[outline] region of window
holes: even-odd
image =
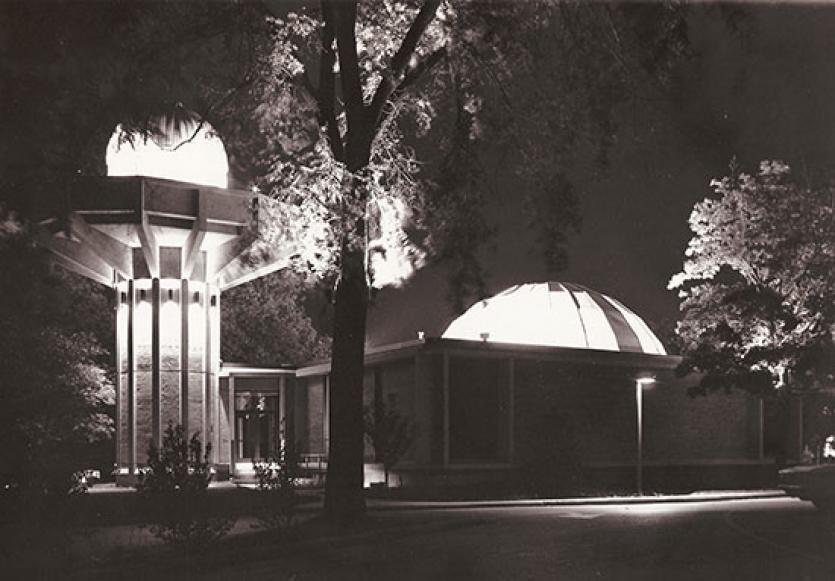
[[[478,358],[451,358],[449,372],[450,460],[454,462],[484,462],[505,460],[508,454],[507,367],[504,361]]]

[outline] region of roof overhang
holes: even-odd
[[[645,353],[568,348],[439,338],[426,339],[393,344],[367,349],[365,355],[365,365],[368,366],[413,357],[419,352],[426,355],[443,354],[466,357],[507,358],[558,362],[570,364],[583,364],[634,369],[643,372],[674,370],[682,361],[681,356],[651,354]],[[329,361],[312,363],[297,370],[297,376],[302,377],[330,374],[331,365]]]
[[[296,376],[296,368],[292,366],[267,366],[251,365],[239,363],[231,363],[223,362],[220,367],[218,377],[241,376],[272,376],[279,375]]]
[[[283,235],[278,243],[267,249],[260,247],[257,238],[265,226],[266,216],[260,196],[251,192],[143,176],[126,177],[82,177],[71,182],[63,207],[53,209],[37,226],[38,242],[50,250],[58,263],[78,273],[112,287],[122,280],[137,278],[184,278],[211,283],[224,290],[287,266],[296,249],[294,244]]]

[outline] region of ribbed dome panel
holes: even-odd
[[[449,325],[442,338],[585,349],[592,349],[665,355],[666,351],[658,339],[641,318],[615,299],[580,285],[558,282],[517,285],[475,304]]]

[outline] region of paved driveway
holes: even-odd
[[[835,580],[835,530],[831,521],[817,513],[811,504],[788,498],[693,503],[560,507],[509,507],[374,513],[380,525],[399,525],[383,533],[303,545],[291,553],[285,552],[273,559],[248,561],[200,575],[200,579],[269,579],[316,580],[471,579],[486,580],[529,579],[587,580],[591,579],[726,580]]]

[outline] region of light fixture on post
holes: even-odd
[[[637,491],[639,495],[643,495],[643,412],[643,389],[647,386],[653,385],[656,381],[655,376],[640,376],[635,379],[635,391],[637,428],[636,477]]]

